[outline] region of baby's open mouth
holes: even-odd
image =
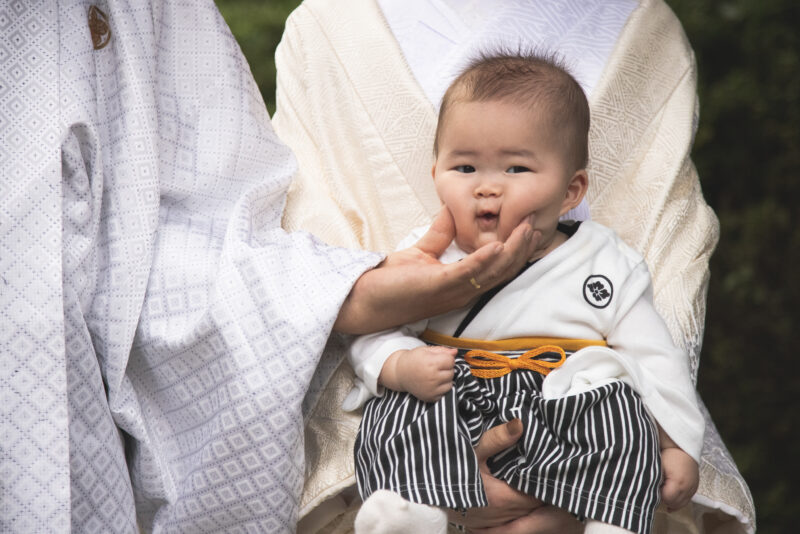
[[[493,227],[496,223],[499,217],[499,214],[491,212],[483,212],[478,214],[477,218],[480,228],[486,228]]]

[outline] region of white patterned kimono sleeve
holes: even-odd
[[[328,247],[305,233],[288,234],[279,227],[285,192],[296,166],[290,150],[277,139],[244,57],[212,2],[107,0],[96,7],[84,2],[18,2],[0,9],[0,291],[0,511],[0,532],[212,532],[233,531],[294,532],[304,471],[302,402],[341,304],[360,274],[381,260],[378,255]]]

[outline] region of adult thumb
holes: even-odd
[[[428,230],[419,240],[415,246],[419,249],[437,259],[447,248],[455,237],[455,225],[451,213],[444,205],[439,211]]]
[[[506,423],[492,428],[486,431],[475,448],[476,455],[479,462],[483,462],[490,457],[510,447],[516,443],[522,435],[523,427],[521,420],[514,419]]]

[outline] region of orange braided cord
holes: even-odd
[[[566,359],[565,351],[561,347],[553,345],[545,345],[528,351],[517,358],[512,358],[492,352],[483,350],[470,350],[464,356],[466,362],[470,365],[472,374],[479,378],[496,378],[507,374],[516,369],[525,369],[535,371],[546,376],[550,371],[562,365]],[[559,353],[561,357],[559,361],[554,362],[535,359],[541,354],[551,352]]]

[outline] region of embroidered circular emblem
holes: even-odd
[[[93,5],[89,8],[88,17],[88,22],[94,49],[97,50],[104,48],[110,41],[111,37],[111,32],[107,16],[104,12],[95,6]]]
[[[590,275],[584,283],[583,294],[585,299],[590,305],[601,309],[607,307],[611,301],[613,296],[613,285],[609,279],[603,275]]]

